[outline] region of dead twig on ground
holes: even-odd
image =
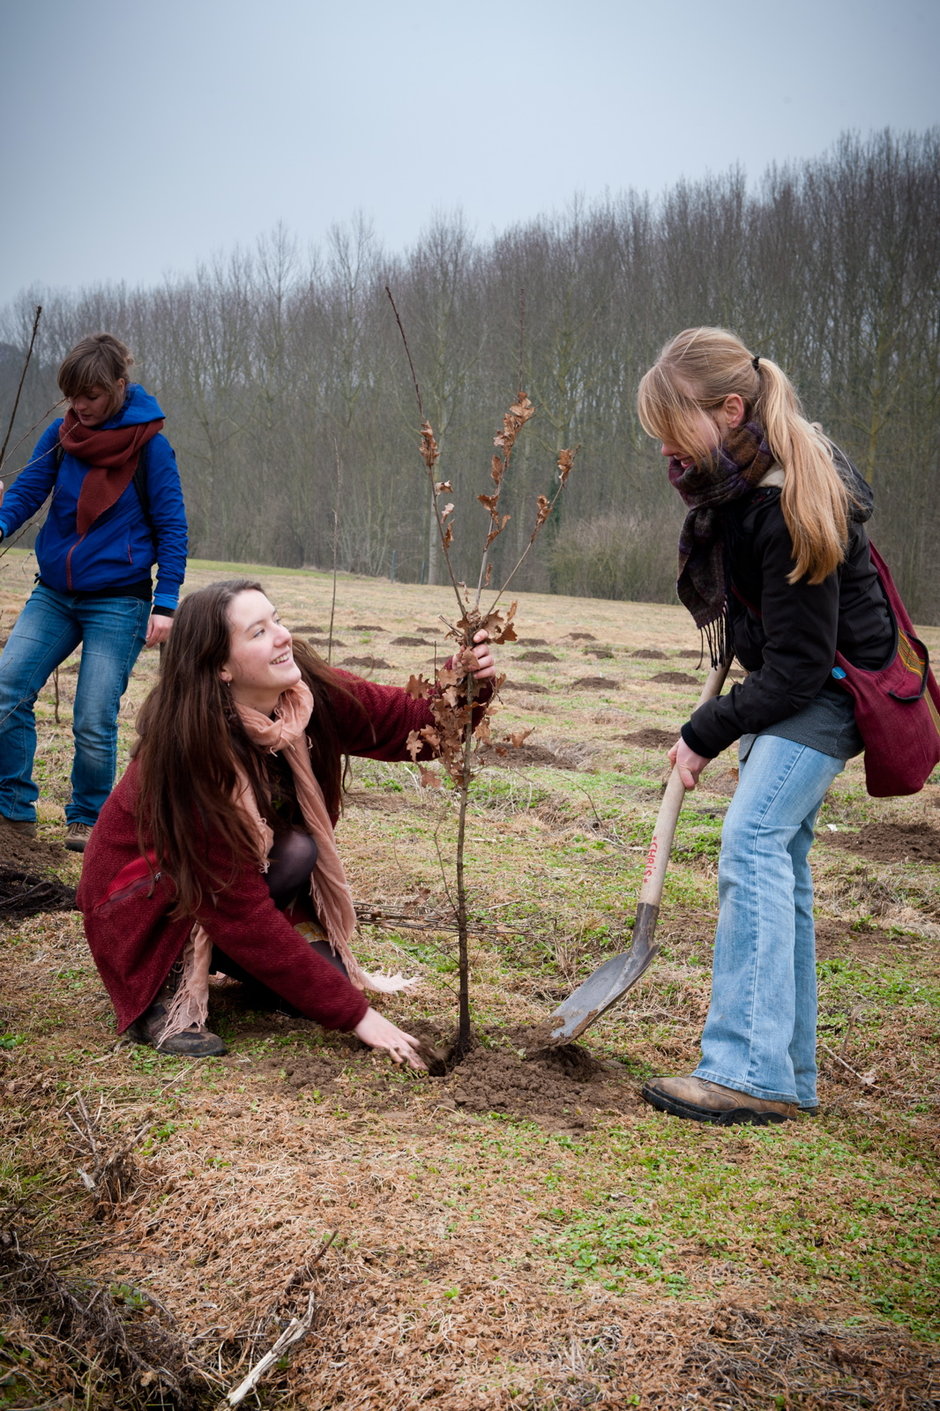
[[[283,1355],[288,1349],[300,1341],[312,1328],[316,1310],[316,1297],[314,1291],[309,1291],[305,1313],[300,1317],[292,1317],[287,1326],[269,1350],[250,1370],[246,1376],[224,1399],[221,1406],[236,1407],[253,1390],[264,1375]],[[339,1233],[334,1230],[324,1241],[317,1253],[305,1266],[302,1272],[304,1277],[309,1277],[314,1267],[323,1257]]]

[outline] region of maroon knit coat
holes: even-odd
[[[176,893],[172,881],[162,874],[156,884],[139,850],[136,812],[138,769],[133,761],[105,804],[86,847],[77,898],[93,958],[114,1005],[120,1033],[150,1006],[173,964],[179,959],[195,920],[201,923],[213,943],[247,972],[325,1028],[353,1030],[368,1009],[368,1000],[333,966],[310,947],[272,900],[264,876],[254,864],[243,865],[224,890],[206,898],[195,917],[171,918]],[[433,722],[427,700],[413,698],[400,688],[384,686],[341,672],[353,702],[341,692],[331,692],[340,752],[384,760],[406,759],[408,734]],[[212,875],[224,875],[231,866],[231,852],[224,838],[217,836],[208,839],[207,861]]]

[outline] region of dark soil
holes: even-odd
[[[507,690],[525,692],[536,694],[548,694],[548,687],[542,684],[534,682],[525,682],[506,679],[499,688],[501,692]]]
[[[0,860],[3,866],[46,876],[58,871],[69,861],[69,855],[62,844],[44,841],[39,838],[29,838],[7,826],[5,820],[0,817]],[[63,822],[62,830],[64,838],[65,827]]]
[[[596,639],[593,634],[582,632],[573,632],[568,635],[568,639],[572,641],[595,641]]]
[[[611,679],[598,676],[589,676],[587,677],[579,678],[571,684],[576,688],[594,690],[600,690],[617,689],[619,685],[618,681]]]
[[[519,654],[516,660],[530,662],[535,662],[556,661],[559,659],[554,653],[547,651],[536,650],[534,651],[527,651]]]
[[[655,728],[647,728],[623,737],[624,742],[642,748],[669,749],[677,740],[677,731],[672,732]]]
[[[899,824],[881,823],[872,825],[857,833],[842,831],[820,833],[818,838],[823,844],[843,849],[877,861],[888,862],[906,862],[911,861],[940,863],[940,830],[926,824]]]
[[[362,667],[373,670],[376,669],[393,669],[391,664],[383,659],[371,656],[354,656],[345,658],[341,664],[346,667]]]
[[[391,641],[391,645],[411,646],[430,647],[434,644],[421,637],[415,636],[404,635],[395,637]]]
[[[657,683],[681,685],[685,685],[689,684],[693,685],[698,684],[698,678],[687,673],[674,671],[663,671],[650,678],[652,682]]]
[[[632,654],[634,659],[657,660],[663,660],[667,658],[665,653],[655,649],[638,649]]]
[[[358,623],[350,625],[349,631],[372,632],[383,632],[387,629],[384,626],[376,624],[367,624]]]
[[[389,1067],[377,1065],[363,1052],[361,1070],[350,1075],[350,1054],[295,1047],[260,1062],[259,1069],[291,1091],[312,1090],[337,1101],[347,1110],[399,1109],[417,1104],[476,1113],[497,1113],[521,1120],[531,1120],[552,1131],[587,1130],[597,1115],[616,1115],[642,1110],[638,1086],[617,1063],[599,1063],[576,1045],[566,1045],[558,1050],[543,1050],[523,1059],[524,1049],[484,1046],[491,1039],[484,1034],[484,1041],[472,1050],[457,1067],[439,1077],[417,1075],[403,1082],[402,1075]],[[424,1039],[439,1053],[448,1046],[436,1037]],[[500,1035],[501,1042],[517,1038],[521,1045],[529,1036],[522,1034],[514,1036]],[[296,1028],[298,1021],[283,1019],[284,1025]],[[270,1032],[272,1017],[265,1017],[265,1029]]]
[[[540,766],[560,769],[575,770],[580,767],[577,763],[565,759],[549,749],[538,745],[523,744],[515,746],[507,742],[502,744],[496,743],[481,747],[477,755],[484,765],[518,767],[527,766]]]

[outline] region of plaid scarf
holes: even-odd
[[[775,463],[761,426],[748,423],[731,431],[708,463],[684,469],[676,457],[669,461],[669,479],[689,508],[679,537],[677,592],[682,603],[688,608],[708,647],[713,667],[725,658],[729,643],[727,566],[725,560],[724,523],[720,508],[754,490]]]

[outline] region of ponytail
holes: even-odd
[[[780,505],[793,543],[794,568],[787,580],[794,583],[804,578],[811,584],[819,583],[835,570],[844,559],[848,538],[850,495],[833,461],[832,447],[819,426],[805,419],[794,385],[773,361],[752,355],[737,336],[721,328],[701,327],[681,332],[666,345],[654,366],[643,376],[638,392],[638,414],[647,433],[662,440],[674,439],[701,460],[714,452],[703,446],[701,432],[697,427],[701,412],[718,408],[730,394],[741,396],[747,419],[760,424],[775,461],[785,473]]]

